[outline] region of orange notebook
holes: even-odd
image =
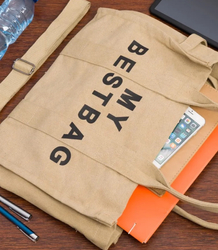
[[[142,243],[146,243],[153,234],[171,211],[178,201],[178,199],[174,197],[167,192],[161,197],[159,197],[144,187],[138,186],[135,190],[130,199],[125,210],[122,215],[118,220],[118,225]],[[173,188],[182,193],[185,193],[187,190],[199,175],[217,152],[218,150],[218,125],[210,135],[204,143],[195,154],[179,175],[172,184]]]

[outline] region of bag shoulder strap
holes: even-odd
[[[53,52],[61,43],[70,32],[74,28],[87,12],[90,7],[90,3],[85,0],[70,0],[66,6],[56,19],[53,21],[47,29],[37,40],[22,57],[16,60],[15,61],[12,67],[13,69],[5,79],[1,82],[0,87],[0,112],[8,102],[27,82],[33,75],[42,65]]]
[[[174,212],[181,216],[182,217],[183,217],[205,228],[211,229],[214,230],[218,230],[218,224],[216,223],[209,222],[202,219],[189,213],[177,205],[173,208],[173,212]]]

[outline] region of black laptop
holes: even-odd
[[[206,39],[209,45],[210,45],[216,49],[218,49],[218,0],[155,0],[153,4],[152,4],[150,8],[150,12],[158,17],[159,17],[180,29],[190,34],[194,33],[199,35]]]

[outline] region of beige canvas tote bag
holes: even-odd
[[[0,126],[0,156],[1,186],[20,195],[63,221],[62,215],[54,214],[52,204],[60,204],[60,211],[66,209],[75,216],[81,215],[88,224],[79,230],[102,249],[107,249],[111,243],[116,243],[121,231],[116,225],[116,221],[122,213],[132,193],[138,184],[153,189],[160,195],[167,191],[184,201],[201,209],[217,213],[218,205],[193,199],[179,193],[172,188],[162,172],[155,167],[152,162],[185,110],[190,105],[217,112],[216,92],[217,86],[217,71],[218,53],[206,46],[205,40],[194,34],[188,38],[145,15],[129,11],[119,11],[108,9],[99,9],[97,16],[71,40],[48,71]],[[176,212],[200,224],[201,220],[175,208]],[[91,231],[95,225],[102,233],[94,240]],[[15,184],[8,187],[7,183],[11,178],[15,178],[18,188]],[[205,223],[207,227],[217,229],[217,225]],[[211,89],[212,95],[206,95],[205,87]],[[45,209],[39,197],[46,200],[47,204]],[[30,188],[22,192],[20,185],[28,186]],[[77,228],[78,224],[72,222],[71,226]],[[32,193],[32,187],[36,192]]]

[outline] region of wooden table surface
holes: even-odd
[[[93,250],[98,248],[91,243],[82,235],[73,229],[43,212],[26,201],[7,191],[0,188],[0,195],[4,196],[28,211],[33,214],[33,220],[27,225],[40,236],[40,240],[35,244],[28,239],[7,220],[0,215],[0,235],[1,239],[0,246],[0,250],[11,250],[15,249],[30,250],[36,249],[45,250],[49,249],[56,250],[65,250],[86,249]],[[172,212],[162,224],[147,244],[142,244],[124,232],[117,244],[110,248],[115,250],[140,249],[145,249],[149,250],[160,249],[172,250],[179,249],[183,250],[188,249],[192,250],[196,249],[201,250],[207,249],[210,250],[217,249],[218,245],[218,232],[202,228],[180,217]],[[57,16],[66,5],[69,0],[39,0],[36,7],[34,20],[14,44],[10,46],[6,54],[0,62],[0,82],[4,79],[10,71],[12,63],[15,59],[21,57],[34,42]],[[118,0],[90,0],[92,7],[84,18],[46,62],[31,79],[8,104],[0,113],[0,121],[1,123],[38,80],[48,69],[60,52],[71,38],[86,24],[93,18],[96,12],[99,7],[107,7],[122,10],[127,9],[149,14],[149,8],[154,0],[134,0],[130,1]],[[218,153],[216,155],[192,186],[186,194],[205,201],[218,202],[218,197],[217,193],[218,187]],[[181,204],[186,210],[209,220],[218,222],[218,216],[193,209],[186,205]]]

